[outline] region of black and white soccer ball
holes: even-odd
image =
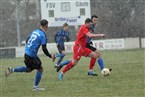
[[[112,69],[106,68],[104,68],[101,72],[104,77],[105,75],[105,77],[110,75]]]

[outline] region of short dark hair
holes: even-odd
[[[65,23],[64,22],[63,27],[68,26],[68,25],[69,24]]]
[[[98,16],[94,15],[93,16],[92,14],[91,19],[96,18],[98,18]]]
[[[94,22],[89,18],[87,18],[85,21],[85,23],[87,23]]]
[[[46,19],[42,19],[40,22],[41,27],[42,26],[44,26],[48,25],[48,21]]]

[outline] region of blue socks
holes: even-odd
[[[13,68],[13,72],[26,72],[27,71],[27,67],[25,66],[20,66],[22,67]]]
[[[63,59],[65,55],[66,54],[57,54],[54,56],[58,57],[59,57],[59,58],[56,64],[59,65]]]
[[[42,71],[37,71],[36,74],[35,79],[35,81],[34,85],[37,86],[38,86],[39,82],[40,83],[42,75]]]
[[[59,57],[59,58],[56,64],[59,65],[60,64],[64,57]]]
[[[37,71],[36,74],[35,78],[35,82],[34,85],[37,86],[38,86],[38,85],[40,82],[42,75],[42,71]],[[25,66],[20,66],[22,67],[13,68],[13,72],[27,72],[27,67]]]
[[[64,54],[56,54],[55,57],[64,57],[66,55]]]
[[[68,64],[68,63],[72,61],[70,60],[65,60],[64,62],[60,63],[60,66],[64,66]]]
[[[97,61],[101,70],[104,69],[104,63],[102,58],[99,58]]]

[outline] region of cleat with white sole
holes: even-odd
[[[14,68],[9,67],[5,72],[5,76],[6,78],[13,72],[12,69]]]
[[[35,91],[41,91],[45,90],[45,88],[41,88],[37,86],[34,86],[33,89]]]

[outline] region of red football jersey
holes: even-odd
[[[86,46],[87,38],[86,34],[89,32],[90,32],[88,28],[84,25],[82,25],[79,30],[77,34],[77,35],[76,39],[75,44],[79,44],[81,47],[85,47]]]

